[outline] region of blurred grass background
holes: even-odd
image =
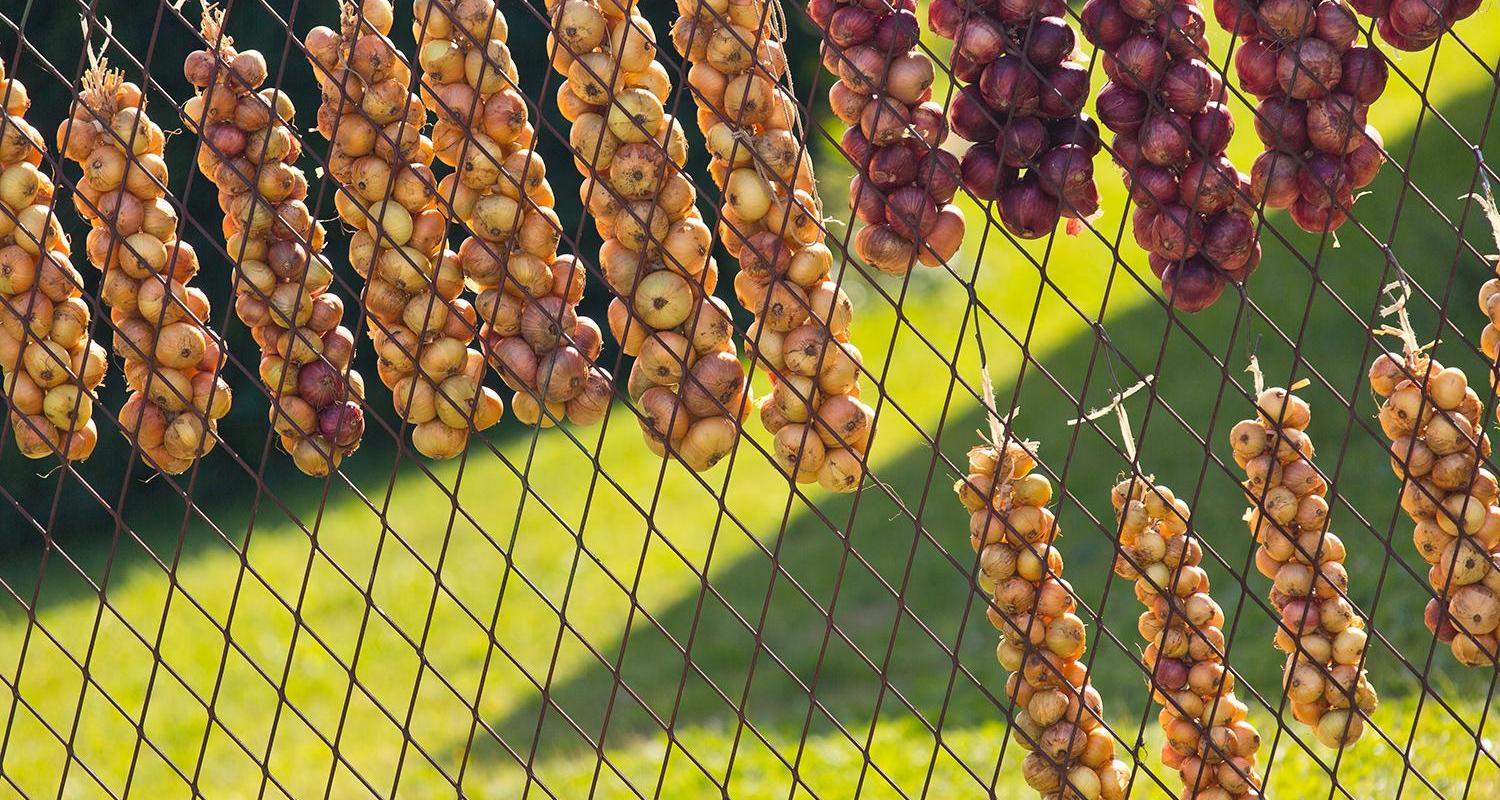
[[[603,428],[537,434],[506,420],[487,436],[506,461],[477,444],[463,461],[430,465],[434,481],[378,427],[338,481],[308,481],[273,451],[261,489],[220,449],[191,477],[196,512],[163,480],[129,470],[123,439],[108,430],[78,479],[1,451],[0,558],[0,705],[8,715],[0,755],[0,797],[449,797],[455,777],[472,797],[1028,797],[997,703],[1004,677],[992,657],[996,638],[967,582],[966,522],[934,446],[957,464],[985,424],[967,385],[979,383],[969,288],[940,269],[872,283],[851,269],[844,280],[858,311],[853,337],[884,386],[870,484],[855,497],[793,497],[777,471],[749,444],[702,483],[645,451],[628,411],[617,407]],[[1482,253],[1494,246],[1467,194],[1476,188],[1476,146],[1492,159],[1500,12],[1491,3],[1458,29],[1473,55],[1446,38],[1434,54],[1397,54],[1390,88],[1371,115],[1395,158],[1360,203],[1337,243],[1297,232],[1282,213],[1269,217],[1263,264],[1248,288],[1258,312],[1242,311],[1232,292],[1206,314],[1172,321],[1142,287],[1156,285],[1122,223],[1126,200],[1116,171],[1101,153],[1096,166],[1105,212],[1090,232],[1015,247],[969,206],[970,238],[951,266],[996,318],[979,321],[1002,407],[1019,404],[1018,432],[1038,440],[1057,484],[1068,577],[1095,611],[1094,676],[1117,734],[1158,774],[1154,715],[1134,662],[1136,604],[1127,584],[1112,582],[1108,488],[1124,465],[1115,428],[1063,424],[1149,372],[1160,393],[1130,401],[1143,467],[1193,502],[1196,529],[1224,559],[1205,565],[1235,628],[1231,656],[1263,736],[1270,797],[1491,797],[1500,794],[1500,772],[1468,731],[1487,737],[1493,672],[1460,669],[1421,625],[1425,569],[1412,551],[1364,381],[1372,321],[1389,251],[1472,341],[1484,323],[1471,298],[1488,271],[1460,248],[1445,214]],[[1327,775],[1337,755],[1278,723],[1280,658],[1260,604],[1268,583],[1253,571],[1224,431],[1248,412],[1241,369],[1253,348],[1274,384],[1312,376],[1313,433],[1338,498],[1334,526],[1349,548],[1353,596],[1374,620],[1369,669],[1383,699],[1373,731],[1338,760],[1338,789]],[[173,129],[169,102],[189,96],[179,66],[196,41],[164,5],[99,2],[121,43],[109,56],[138,82],[143,61],[154,79],[152,117]],[[190,136],[169,143],[173,187],[204,228],[184,234],[205,256],[201,278],[237,354],[251,362],[254,345],[230,312],[227,263],[209,256],[219,217],[210,185],[193,174]],[[318,98],[307,64],[258,3],[235,0],[228,22],[241,47],[262,48],[309,129]],[[70,4],[16,1],[2,11],[66,77],[80,64],[80,33]],[[3,30],[0,53],[32,90],[32,122],[49,136],[68,108],[65,87]],[[518,4],[504,6],[523,82],[557,126],[539,21]],[[236,403],[222,433],[254,470],[262,461],[265,404],[249,374],[231,374]],[[790,7],[798,91],[830,126],[812,30],[799,10]],[[577,222],[576,177],[559,142],[543,134],[562,219]],[[817,165],[829,212],[843,217],[848,171],[823,141]],[[1451,329],[1437,353],[1478,380],[1484,364]],[[294,35],[335,20],[330,3],[296,3]],[[1259,148],[1240,102],[1232,158],[1245,169]],[[675,68],[666,34],[675,10],[663,1],[643,4]],[[1414,321],[1424,341],[1437,334],[1437,309],[1414,301]],[[373,409],[389,419],[389,400],[364,352]],[[410,50],[410,5],[398,2],[395,41]],[[607,292],[594,280],[585,307],[601,320]],[[60,213],[77,242],[87,230],[66,203]],[[119,407],[123,383],[112,375],[103,404]],[[590,257],[598,242],[584,220],[579,248]],[[329,254],[345,265],[343,232],[330,237]],[[1135,797],[1163,796],[1142,772]],[[715,202],[695,150],[707,214]],[[1220,61],[1230,42],[1212,37]]]

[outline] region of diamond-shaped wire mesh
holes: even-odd
[[[695,472],[637,430],[666,422],[639,388],[615,328],[596,362],[614,378],[612,402],[595,425],[564,403],[538,404],[502,357],[484,375],[514,389],[500,423],[462,438],[451,460],[429,460],[388,378],[388,324],[351,259],[347,210],[334,199],[346,166],[319,130],[327,114],[367,114],[358,97],[321,90],[305,37],[317,25],[339,28],[341,5],[323,0],[224,0],[221,34],[265,56],[268,89],[295,105],[293,163],[301,167],[354,343],[353,368],[367,377],[363,444],[322,478],[304,475],[267,419],[280,388],[263,381],[262,335],[244,322],[244,250],[227,241],[221,178],[198,168],[234,159],[180,121],[196,90],[183,62],[220,46],[194,2],[0,2],[0,61],[30,98],[25,116],[49,144],[39,168],[57,187],[48,213],[77,244],[120,221],[83,187],[87,170],[63,155],[64,126],[99,56],[140,87],[148,114],[166,130],[164,198],[203,265],[197,275],[234,401],[211,452],[172,475],[144,460],[116,355],[93,404],[99,445],[87,460],[23,459],[24,430],[0,432],[0,705],[0,797],[1020,797],[1029,794],[1030,710],[997,662],[996,607],[964,507],[949,494],[982,437],[1039,442],[1036,473],[1049,478],[1069,585],[1088,636],[1082,662],[1103,706],[1096,720],[1139,797],[1183,796],[1180,753],[1167,765],[1133,587],[1116,574],[1116,556],[1131,558],[1109,502],[1121,477],[1152,476],[1195,510],[1185,521],[1224,617],[1221,653],[1261,741],[1253,762],[1269,797],[1496,797],[1500,784],[1489,719],[1496,668],[1462,666],[1422,619],[1429,600],[1448,594],[1412,541],[1413,482],[1397,475],[1367,374],[1379,353],[1402,348],[1391,298],[1402,293],[1415,340],[1464,373],[1494,420],[1484,285],[1500,247],[1482,201],[1497,175],[1486,159],[1500,91],[1500,10],[1487,2],[1422,51],[1398,51],[1361,15],[1357,40],[1384,52],[1391,79],[1368,113],[1388,160],[1335,233],[1307,234],[1283,211],[1258,206],[1260,269],[1201,314],[1173,309],[1130,228],[1134,208],[1107,131],[1093,166],[1100,214],[1085,207],[1031,241],[967,174],[953,201],[967,223],[959,249],[893,276],[871,266],[850,201],[873,189],[828,99],[842,55],[812,20],[833,4],[646,2],[631,7],[655,29],[656,55],[687,145],[682,177],[712,238],[736,353],[756,396],[771,389],[762,341],[785,308],[764,291],[749,308],[736,275],[762,256],[739,224],[736,188],[710,161],[716,123],[743,128],[694,63],[736,53],[694,51],[678,16],[737,23],[770,71],[784,52],[796,167],[781,185],[822,201],[804,220],[833,253],[828,291],[850,299],[860,398],[871,410],[869,441],[826,440],[852,463],[850,492],[810,474],[787,479],[785,445],[736,394],[712,396],[692,421],[743,419],[718,465]],[[1256,411],[1252,356],[1269,386],[1299,386],[1349,580],[1340,590],[1369,634],[1359,664],[1381,697],[1356,744],[1333,750],[1297,717],[1274,640],[1285,616],[1242,518],[1249,503],[1228,431]],[[633,222],[596,223],[617,185],[583,180],[600,153],[584,151],[560,86],[581,81],[543,3],[498,3],[503,23],[432,2],[396,2],[391,39],[411,63],[423,134],[456,98],[431,83],[426,39],[504,36],[529,121],[525,142],[555,193],[558,253],[575,255],[587,278],[577,313],[611,329],[619,281],[605,240]],[[1209,18],[1206,54],[1238,127],[1226,154],[1242,171],[1257,159],[1256,99],[1235,74],[1236,39]],[[919,2],[923,36],[910,58],[933,65],[932,101],[949,110],[973,73]],[[129,336],[75,243],[91,339],[116,352]],[[1078,34],[1079,63],[1090,76],[1089,113],[1106,79],[1103,54]],[[429,188],[442,218],[467,205],[439,162]],[[1072,772],[1047,796],[1112,796]],[[467,338],[491,357],[493,317],[469,315]],[[444,240],[454,249],[469,233],[454,221]],[[954,134],[941,146],[961,157],[969,144]],[[976,16],[1006,4],[953,4]],[[1129,417],[1090,412],[1115,402]]]

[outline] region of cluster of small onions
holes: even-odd
[[[1351,0],[1351,4],[1360,13],[1374,20],[1376,30],[1382,39],[1397,49],[1409,51],[1421,51],[1431,46],[1455,23],[1471,16],[1481,4],[1482,0]]]
[[[1024,780],[1045,798],[1081,798],[1085,800],[1120,800],[1128,795],[1131,769],[1114,755],[1115,739],[1102,722],[1102,698],[1090,683],[1086,665],[1080,660],[1086,649],[1086,625],[1076,613],[1076,599],[1070,585],[1061,577],[1064,561],[1053,543],[1059,532],[1054,515],[1046,507],[1052,496],[1052,486],[1045,476],[1031,472],[1037,464],[1030,446],[1012,440],[1002,447],[987,442],[968,451],[968,474],[955,483],[954,490],[970,517],[970,545],[978,554],[980,588],[993,597],[987,611],[990,622],[1002,635],[996,658],[1009,673],[1005,693],[1015,701],[1014,727],[1018,745],[1029,751],[1022,765]]]
[[[711,252],[713,233],[696,208],[696,189],[682,171],[689,151],[682,124],[663,108],[673,86],[665,67],[655,59],[657,48],[651,24],[623,0],[547,0],[552,22],[549,43],[554,71],[566,78],[557,91],[560,111],[572,125],[569,136],[582,182],[580,194],[603,240],[598,263],[614,296],[607,315],[612,334],[627,355],[637,357],[627,383],[649,447],[660,456],[672,452],[693,471],[707,471],[734,448],[740,425],[752,408],[745,371],[731,337],[732,325],[727,306],[712,295],[719,275]]]
[[[824,36],[820,51],[824,68],[838,77],[828,93],[833,113],[848,126],[839,145],[857,171],[850,185],[850,205],[865,226],[853,237],[854,252],[867,263],[888,274],[906,274],[916,263],[936,267],[951,258],[962,244],[966,224],[960,209],[952,203],[959,187],[960,171],[957,157],[941,148],[950,131],[941,105],[931,100],[935,69],[930,58],[918,48],[920,33],[915,0],[811,0],[806,11]]]
[[[515,67],[507,45],[507,22],[492,0],[415,0],[413,27],[424,77],[420,94],[428,110],[437,115],[432,134],[435,158],[457,170],[441,178],[437,191],[473,235],[462,242],[457,251],[464,277],[477,289],[476,305],[484,350],[504,382],[514,391],[510,405],[514,415],[527,424],[548,427],[565,418],[580,426],[598,423],[607,411],[613,389],[610,375],[596,365],[603,334],[596,322],[575,312],[585,288],[585,270],[573,255],[558,255],[562,229],[541,155],[529,148],[535,137],[525,99],[514,80]]]
[[[874,410],[859,400],[861,353],[848,339],[853,304],[829,274],[834,255],[825,242],[821,208],[812,165],[797,131],[798,110],[794,96],[784,84],[788,67],[783,45],[771,26],[781,15],[779,0],[729,0],[716,8],[696,0],[678,0],[681,15],[671,31],[674,44],[691,65],[687,76],[698,105],[698,123],[711,154],[710,173],[724,194],[719,239],[742,266],[735,279],[736,298],[755,316],[745,341],[770,374],[773,390],[757,403],[762,422],[774,436],[774,459],[787,475],[802,483],[816,482],[831,491],[850,492],[861,484]]]
[[[1063,0],[1014,0],[977,4],[964,0],[934,0],[927,21],[932,31],[956,43],[951,60],[955,79],[964,82],[948,110],[953,132],[972,143],[962,159],[963,184],[978,198],[998,201],[998,214],[1009,232],[1023,238],[1039,238],[1053,231],[1061,218],[1086,219],[1098,212],[1099,200],[1091,160],[1101,147],[1096,124],[1082,112],[1091,81]]]
[[[1345,545],[1328,528],[1327,484],[1311,462],[1316,450],[1306,431],[1311,419],[1309,404],[1281,387],[1261,390],[1256,400],[1257,417],[1236,423],[1230,434],[1233,458],[1245,471],[1244,491],[1251,505],[1244,517],[1257,543],[1256,568],[1273,582],[1269,600],[1280,617],[1274,645],[1288,656],[1283,675],[1292,716],[1312,729],[1317,739],[1326,746],[1340,748],[1356,742],[1364,733],[1364,722],[1379,700],[1362,667],[1367,638],[1363,620],[1347,598],[1350,577],[1344,565]]]
[[[1135,596],[1147,610],[1138,618],[1139,633],[1148,643],[1142,658],[1151,672],[1150,684],[1154,698],[1162,707],[1158,720],[1166,738],[1161,757],[1165,766],[1177,770],[1188,795],[1202,800],[1260,798],[1261,780],[1254,767],[1261,737],[1247,719],[1248,707],[1234,695],[1234,674],[1225,666],[1224,612],[1210,594],[1208,574],[1201,568],[1202,546],[1187,534],[1190,508],[1167,488],[1139,475],[1118,482],[1110,496],[1119,522],[1120,552],[1114,563],[1115,574],[1135,582]]]
[[[184,73],[197,91],[181,110],[184,124],[204,139],[197,153],[197,168],[217,187],[227,254],[234,260],[235,312],[260,347],[259,378],[272,400],[269,417],[280,444],[303,474],[320,477],[358,448],[364,431],[362,377],[349,368],[355,342],[352,332],[340,324],[344,309],[342,298],[328,290],[333,280],[332,266],[322,254],[325,234],[322,224],[312,217],[306,205],[307,180],[295,163],[302,147],[291,125],[296,111],[287,95],[273,88],[259,89],[267,76],[266,61],[258,50],[236,51],[232,39],[220,31],[221,17],[210,12],[202,21],[205,41],[219,43],[218,50],[194,50],[185,60]]]
[[[1242,88],[1259,99],[1254,129],[1266,148],[1251,169],[1252,196],[1270,208],[1287,208],[1293,223],[1313,234],[1336,230],[1345,222],[1354,201],[1353,191],[1373,182],[1384,162],[1383,143],[1376,129],[1366,122],[1368,107],[1383,93],[1389,76],[1385,57],[1374,47],[1354,44],[1360,32],[1354,10],[1342,0],[1215,0],[1214,11],[1220,26],[1244,40],[1235,52],[1236,73]]]
[[[1203,13],[1195,0],[1088,0],[1081,13],[1083,33],[1103,52],[1103,69],[1110,80],[1095,99],[1099,121],[1115,133],[1112,154],[1127,176],[1136,209],[1132,222],[1136,241],[1149,252],[1149,263],[1174,308],[1198,312],[1218,300],[1227,282],[1242,283],[1258,265],[1261,251],[1249,197],[1250,180],[1224,155],[1235,125],[1226,104],[1222,79],[1206,61],[1208,49]]]
[[[200,269],[195,249],[177,238],[177,214],[165,198],[169,170],[164,159],[165,132],[146,115],[141,89],[101,63],[84,74],[83,87],[57,134],[60,150],[84,169],[74,204],[91,226],[86,245],[88,260],[103,273],[98,295],[111,308],[114,352],[124,360],[124,375],[131,394],[118,415],[118,424],[153,468],[168,474],[181,474],[217,443],[216,422],[230,410],[230,387],[218,376],[224,360],[218,339],[205,327],[211,311],[206,293],[188,284]]]
[[[394,12],[388,0],[364,0],[360,8],[345,5],[340,32],[319,25],[305,37],[306,50],[323,87],[323,101],[318,113],[318,129],[332,144],[327,170],[340,185],[335,197],[339,217],[356,231],[350,241],[350,263],[366,281],[362,300],[370,325],[381,381],[391,389],[396,412],[412,426],[413,447],[428,458],[451,458],[464,452],[470,433],[495,425],[504,411],[500,395],[482,384],[486,360],[469,346],[479,328],[476,310],[461,294],[465,283],[457,254],[446,248],[449,220],[438,208],[432,169],[433,144],[424,134],[426,107],[409,91],[410,67],[388,36]]]
[[[0,267],[0,389],[10,407],[10,421],[18,450],[33,459],[57,455],[72,461],[88,459],[97,444],[97,426],[92,418],[93,392],[103,380],[108,365],[105,348],[90,340],[90,309],[81,296],[81,277],[69,260],[71,246],[53,211],[54,185],[38,168],[46,155],[43,136],[23,118],[31,105],[26,88],[17,78],[7,78],[0,64],[0,97],[5,105],[0,127]]]
[[[1401,505],[1415,523],[1413,541],[1421,557],[1430,564],[1429,583],[1438,596],[1428,602],[1424,615],[1426,624],[1463,665],[1475,666],[1495,665],[1500,644],[1500,518],[1500,487],[1494,474],[1478,463],[1491,454],[1490,442],[1482,427],[1483,405],[1461,370],[1443,366],[1434,359],[1413,350],[1405,357],[1388,352],[1377,357],[1368,374],[1371,387],[1383,400],[1377,419],[1392,442],[1392,468],[1403,481]]]

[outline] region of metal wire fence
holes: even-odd
[[[655,68],[589,60],[556,4],[380,3],[349,7],[303,0],[227,0],[220,28],[203,27],[203,8],[167,3],[12,1],[0,10],[9,113],[23,116],[48,140],[36,168],[55,185],[40,224],[6,207],[9,229],[40,231],[54,224],[110,261],[139,257],[117,206],[69,161],[67,121],[102,56],[139,87],[145,109],[172,130],[204,86],[183,73],[195,51],[264,53],[261,84],[220,62],[212,85],[238,96],[266,89],[295,106],[286,163],[305,167],[308,227],[279,239],[329,254],[328,291],[345,298],[353,351],[341,364],[328,354],[344,386],[355,371],[381,379],[356,398],[366,430],[338,462],[287,433],[289,382],[269,378],[251,354],[295,347],[249,322],[246,306],[275,306],[274,289],[246,288],[249,252],[226,181],[255,182],[269,161],[238,160],[202,123],[167,132],[158,202],[201,256],[195,281],[214,313],[203,320],[234,408],[200,430],[182,470],[157,471],[141,412],[128,412],[121,360],[151,361],[94,269],[63,275],[88,312],[82,341],[110,350],[108,377],[93,396],[98,444],[90,458],[23,460],[48,415],[15,416],[0,437],[0,793],[20,797],[1117,797],[1107,778],[1087,778],[1057,764],[1102,769],[1095,748],[1119,760],[1132,796],[1256,796],[1218,770],[1208,784],[1193,764],[1222,765],[1270,797],[1490,797],[1500,788],[1490,740],[1494,665],[1466,667],[1442,650],[1465,639],[1463,619],[1422,622],[1429,600],[1445,604],[1455,579],[1410,543],[1414,456],[1389,440],[1367,375],[1380,352],[1400,350],[1392,297],[1402,296],[1408,336],[1459,368],[1494,419],[1493,358],[1482,287],[1500,245],[1482,201],[1496,176],[1485,157],[1500,95],[1500,14],[1441,6],[1464,18],[1424,50],[1401,53],[1380,39],[1403,4],[1363,9],[1358,40],[1380,48],[1391,80],[1368,111],[1386,163],[1368,191],[1342,196],[1324,186],[1348,220],[1335,231],[1307,233],[1260,195],[1234,198],[1253,210],[1260,268],[1206,311],[1188,315],[1170,302],[1149,256],[1131,235],[1133,200],[1112,160],[1131,145],[1093,128],[1098,214],[1073,194],[1036,240],[963,160],[940,161],[963,219],[961,247],[942,253],[953,230],[897,217],[899,186],[872,187],[870,153],[829,113],[829,88],[861,74],[822,18],[833,4],[647,3],[605,12],[615,52],[656,29]],[[1275,649],[1301,624],[1241,518],[1249,505],[1270,512],[1270,487],[1251,476],[1228,430],[1254,416],[1261,377],[1242,371],[1254,356],[1269,385],[1296,386],[1320,445],[1312,480],[1323,490],[1348,580],[1322,597],[1343,599],[1369,637],[1352,665],[1381,695],[1378,708],[1352,689],[1308,704]],[[1103,709],[1072,692],[1074,724],[1093,732],[1087,754],[1065,739],[1055,752],[991,627],[1033,635],[998,600],[983,528],[948,493],[976,469],[965,453],[989,436],[1001,445],[1033,440],[1059,530],[1040,548],[1044,574],[1088,628],[1075,654]],[[443,297],[440,258],[426,258],[397,240],[386,215],[399,176],[352,203],[349,154],[334,121],[362,116],[373,132],[368,150],[404,151],[405,124],[430,134],[427,171],[415,170],[426,213],[442,223],[436,251],[473,235],[473,249],[506,264],[534,211],[558,243],[551,255],[572,254],[585,275],[509,289],[517,308],[543,307],[557,341],[588,351],[576,316],[607,321],[589,360],[615,377],[597,424],[501,352],[501,314],[474,275]],[[1258,732],[1246,762],[1223,720],[1164,734],[1151,717],[1170,694],[1143,608],[1117,580],[1142,553],[1106,505],[1119,478],[1174,486],[1187,540],[1200,550],[1223,635],[1201,660],[1221,663]],[[472,135],[444,143],[428,117],[463,119],[495,93],[444,91],[432,41],[463,51],[456,74],[477,86],[492,68],[525,104],[502,159],[524,175],[535,163],[551,169],[515,194],[520,209],[505,233],[486,238],[476,224]],[[319,77],[313,26],[383,31],[408,58],[416,112],[381,120],[347,85]],[[601,161],[607,138],[579,123],[582,101],[567,93],[595,83],[615,137],[689,192],[672,225],[702,217],[716,260],[688,266],[647,206]],[[436,393],[433,413],[413,425],[418,380],[443,336],[473,349],[469,369],[516,392],[499,424],[478,423],[485,395]],[[667,326],[624,308],[644,286],[643,268],[623,269],[611,244],[637,232],[694,283],[694,310]],[[1243,168],[1262,150],[1253,129],[1269,113],[1232,67],[1239,44],[1198,10],[1207,38],[1187,37],[1221,79],[1239,129],[1226,153]],[[782,224],[802,226],[833,258],[802,280],[790,254],[765,253],[744,190],[720,162],[753,170]],[[404,299],[439,297],[415,324],[372,290],[373,263],[356,264],[359,236],[420,276]],[[972,58],[930,34],[910,47],[935,70],[930,99],[948,115],[967,84],[979,85]],[[729,324],[692,355],[654,353],[670,380],[640,376],[661,332],[722,309]],[[876,193],[896,228],[919,231],[896,270],[872,257],[862,233]],[[766,110],[703,73],[702,64],[761,63]],[[432,440],[417,432],[448,403],[462,421],[448,460],[426,458]],[[627,89],[662,88],[680,139],[619,99]],[[911,157],[968,148],[921,114],[919,97],[901,121],[930,127]],[[721,392],[690,366],[727,353],[745,376]],[[811,379],[773,352],[808,327]],[[1077,34],[1092,99],[1104,82],[1107,56]],[[1316,715],[1354,706],[1332,738],[1364,731],[1346,748],[1330,748]],[[736,420],[733,435],[710,447],[690,433],[706,421]],[[819,420],[842,408],[868,408],[844,429]],[[720,33],[701,49],[680,14]],[[790,132],[788,150],[760,149],[767,129]],[[1035,8],[1089,24],[1085,7]],[[808,453],[842,453],[832,477]],[[962,24],[997,5],[965,4]],[[28,403],[11,377],[8,408]]]

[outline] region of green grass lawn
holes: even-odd
[[[350,463],[352,484],[310,485],[278,461],[269,487],[288,507],[261,501],[247,481],[209,484],[211,526],[156,486],[133,484],[121,511],[132,531],[61,530],[54,548],[20,548],[0,568],[13,601],[0,605],[0,703],[11,712],[0,754],[0,796],[95,797],[270,797],[451,796],[458,776],[468,797],[709,797],[823,797],[1025,797],[1017,750],[1006,743],[994,634],[967,582],[966,519],[949,491],[954,475],[933,448],[958,463],[984,423],[969,387],[979,383],[968,289],[947,272],[927,270],[910,280],[899,317],[880,293],[901,294],[900,282],[847,278],[859,312],[854,336],[884,386],[870,483],[857,496],[800,498],[750,444],[703,480],[648,455],[627,412],[617,407],[603,429],[533,433],[505,423],[490,440],[503,459],[477,445],[465,461],[390,472],[392,453],[366,452]],[[1231,655],[1265,740],[1272,797],[1329,797],[1334,757],[1298,728],[1278,728],[1280,663],[1258,573],[1241,589],[1249,548],[1224,431],[1248,412],[1241,369],[1255,343],[1271,382],[1307,377],[1322,468],[1337,479],[1337,530],[1349,545],[1353,596],[1372,617],[1371,677],[1384,698],[1373,732],[1340,759],[1337,781],[1353,797],[1497,796],[1500,773],[1464,728],[1485,734],[1491,675],[1458,668],[1420,624],[1425,569],[1412,551],[1364,382],[1367,328],[1384,275],[1378,240],[1439,300],[1451,284],[1450,319],[1472,338],[1483,323],[1471,299],[1486,275],[1436,214],[1466,219],[1466,236],[1483,250],[1490,236],[1463,196],[1474,188],[1475,162],[1446,124],[1493,155],[1494,83],[1467,54],[1445,41],[1430,79],[1427,54],[1400,57],[1415,89],[1396,79],[1372,116],[1403,168],[1388,167],[1357,209],[1371,236],[1350,226],[1335,245],[1297,232],[1278,214],[1250,294],[1257,311],[1240,313],[1233,295],[1202,316],[1171,324],[1134,275],[1154,285],[1127,233],[1122,266],[1093,234],[1030,245],[1046,277],[970,210],[970,244],[953,266],[997,319],[981,323],[1001,406],[1019,403],[1018,431],[1037,440],[1058,484],[1068,576],[1095,612],[1094,673],[1114,729],[1157,774],[1155,720],[1146,717],[1130,586],[1111,581],[1107,490],[1123,466],[1115,429],[1063,424],[1145,373],[1155,374],[1163,403],[1131,402],[1144,468],[1193,501],[1196,528],[1224,560],[1205,565],[1235,628]],[[1095,224],[1108,240],[1119,233],[1125,198],[1115,171],[1100,158],[1098,171],[1106,212]],[[1487,64],[1500,55],[1500,13],[1491,3],[1462,28]],[[1439,356],[1478,375],[1481,364],[1449,331]],[[845,177],[827,158],[819,165],[830,209],[840,208]],[[1246,112],[1231,157],[1247,167],[1257,149]],[[1434,309],[1414,301],[1414,320],[1425,341],[1437,331]],[[1136,797],[1163,795],[1143,772]],[[1124,357],[1105,355],[1094,322]],[[1289,248],[1318,263],[1317,282]]]

